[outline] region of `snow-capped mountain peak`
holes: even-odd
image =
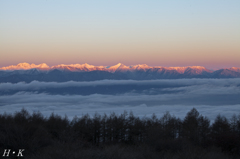
[[[106,67],[106,70],[110,72],[116,72],[117,71],[129,69],[129,67],[121,63],[118,63],[118,64],[108,67]]]
[[[235,67],[211,71],[201,66],[172,67],[153,66],[149,66],[145,64],[139,64],[135,65],[127,66],[121,63],[109,67],[103,66],[98,66],[90,65],[86,63],[82,64],[68,64],[70,65],[62,64],[50,67],[44,63],[38,65],[26,63],[20,63],[18,64],[0,68],[0,82],[27,82],[36,80],[45,81],[56,81],[60,82],[72,80],[73,81],[85,81],[110,79],[117,80],[122,79],[129,80],[129,79],[133,80],[166,79],[191,78],[240,78],[240,68]],[[92,72],[90,73],[84,73],[86,72]]]
[[[38,65],[32,64],[34,63],[30,64],[25,62],[24,63],[20,63],[16,65],[13,65],[0,68],[0,70],[26,70],[35,68],[40,69],[49,69],[49,66],[45,63],[43,63]]]
[[[116,69],[123,65],[122,63],[119,63],[115,65],[110,67],[111,68],[116,68]]]
[[[37,69],[38,68],[49,68],[49,66],[45,63],[41,63],[43,64],[35,65]]]
[[[32,63],[33,64],[31,64],[24,62],[25,63],[20,63],[16,65],[12,65],[0,68],[0,70],[27,70],[35,68],[35,69],[44,70],[52,70],[56,69],[61,70],[65,70],[77,72],[96,71],[105,71],[113,73],[116,72],[122,72],[131,71],[129,72],[138,71],[142,71],[146,72],[147,70],[151,70],[159,72],[166,70],[171,72],[174,71],[180,74],[192,74],[196,75],[197,74],[201,74],[204,72],[210,73],[214,72],[202,66],[195,66],[175,67],[171,67],[153,66],[149,66],[146,64],[139,64],[135,65],[127,66],[121,63],[111,66],[96,66],[85,63],[83,64],[63,64],[57,65],[50,67],[45,63],[40,64],[36,65]],[[240,73],[240,68],[234,67],[232,67],[227,69],[227,70]]]

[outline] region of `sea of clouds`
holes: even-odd
[[[142,117],[146,116],[149,117],[154,113],[159,117],[168,111],[177,117],[183,118],[189,110],[190,110],[194,107],[203,115],[212,120],[219,114],[223,115],[229,118],[234,114],[240,114],[240,78],[234,78],[232,79],[182,79],[160,80],[145,80],[141,81],[131,80],[107,80],[84,82],[78,82],[72,81],[60,83],[56,82],[44,82],[34,81],[30,83],[0,83],[0,112],[14,113],[24,108],[30,112],[39,111],[48,117],[53,112],[56,114],[64,116],[67,115],[70,119],[76,116],[81,116],[87,113],[93,116],[95,113],[104,114],[109,114],[113,112],[120,115],[124,110],[128,111],[133,111],[134,115]]]

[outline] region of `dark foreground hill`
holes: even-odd
[[[4,148],[16,152],[20,149],[24,149],[22,158],[41,159],[57,159],[66,158],[77,159],[81,158],[88,159],[126,159],[130,158],[147,159],[151,158],[156,159],[162,158],[167,159],[190,159],[194,158],[205,159],[211,159],[216,158],[220,159],[233,158],[235,159],[240,158],[240,116],[233,115],[230,121],[223,116],[218,115],[211,125],[209,119],[199,114],[196,109],[192,109],[183,120],[170,115],[169,113],[164,114],[161,118],[157,118],[154,114],[151,118],[141,118],[134,116],[132,112],[119,115],[113,113],[109,116],[105,115],[101,116],[96,114],[92,117],[85,115],[80,118],[75,117],[73,120],[68,120],[67,117],[63,118],[57,115],[53,114],[49,117],[44,117],[40,112],[36,113],[30,114],[25,110],[18,112],[13,115],[5,114],[0,115],[0,153],[4,155]],[[10,153],[8,158],[15,158],[16,154]]]

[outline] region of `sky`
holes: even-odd
[[[94,65],[102,65],[106,66],[116,64],[120,62],[126,65],[145,64],[152,66],[188,66],[199,65],[212,69],[216,69],[230,67],[240,67],[240,0],[205,0],[197,1],[187,0],[183,1],[175,0],[162,1],[156,0],[115,0],[81,0],[83,1],[69,0],[65,1],[59,0],[37,0],[33,1],[29,0],[0,0],[0,67],[11,65],[15,65],[21,62],[36,63],[34,64],[46,63],[50,66],[60,64],[88,63]]]

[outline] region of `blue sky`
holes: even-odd
[[[146,1],[141,0],[101,1],[94,0],[82,1],[43,0],[33,1],[1,0],[0,5],[0,66],[4,66],[21,62],[38,63],[46,62],[49,65],[53,65],[63,63],[67,64],[72,63],[88,63],[96,65],[112,65],[120,62],[127,65],[143,63],[150,65],[173,66],[201,65],[206,67],[213,68],[231,67],[233,66],[240,67],[240,45],[240,1],[235,0],[225,1],[221,0],[195,1],[179,1],[175,0],[163,1],[152,0]]]

